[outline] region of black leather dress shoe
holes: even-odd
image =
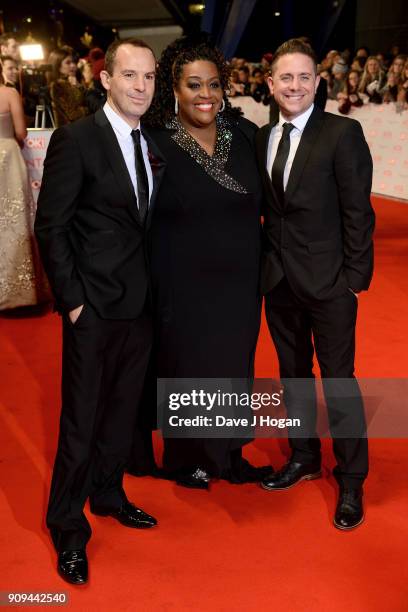
[[[334,526],[341,530],[350,530],[360,525],[364,521],[363,500],[363,492],[362,488],[354,489],[350,489],[342,488],[340,492],[338,503],[336,509],[334,520]]]
[[[251,465],[245,458],[241,458],[239,463],[222,473],[221,478],[226,480],[232,484],[239,484],[260,482],[274,473],[273,467],[271,465],[258,467]]]
[[[57,567],[59,575],[68,583],[76,585],[82,585],[87,583],[88,577],[88,563],[86,553],[84,549],[79,549],[77,550],[59,551]]]
[[[91,507],[91,513],[101,516],[110,516],[118,520],[122,524],[128,527],[143,529],[150,528],[157,525],[157,520],[153,517],[137,507],[132,503],[127,501],[128,502],[123,503],[120,509],[115,510]]]
[[[176,479],[177,484],[185,487],[192,488],[208,490],[211,477],[204,469],[199,467],[189,472],[185,472],[177,474]]]
[[[284,490],[292,487],[302,480],[311,480],[319,478],[322,472],[319,465],[313,464],[304,464],[291,461],[278,471],[262,480],[261,485],[265,490]]]

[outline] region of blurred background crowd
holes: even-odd
[[[377,104],[386,103],[395,103],[397,112],[408,109],[408,55],[400,52],[399,46],[395,45],[388,51],[371,51],[365,46],[359,48],[354,51],[347,49],[342,51],[330,50],[322,59],[318,67],[321,78],[326,81],[328,99],[337,100],[339,104],[339,111],[345,114],[349,112],[352,106],[361,106],[369,102]],[[270,103],[270,95],[266,83],[266,79],[270,72],[270,67],[273,57],[273,53],[265,53],[259,63],[249,62],[242,58],[231,58],[231,87],[230,96],[252,96],[256,102],[261,102],[266,105]]]
[[[54,126],[58,127],[78,119],[87,114],[94,112],[105,102],[106,96],[100,80],[100,73],[104,66],[104,51],[97,47],[90,49],[86,55],[81,57],[78,51],[67,45],[62,45],[51,50],[45,60],[24,60],[20,55],[20,43],[11,32],[0,35],[1,52],[0,56],[1,68],[0,82],[9,87],[15,88],[21,95],[28,128],[34,127],[39,106],[44,106],[49,112],[45,116],[46,127]],[[33,44],[22,44],[23,49]]]
[[[16,3],[11,0],[4,0],[0,15],[0,82],[17,90],[22,97],[27,127],[58,127],[97,110],[105,102],[105,94],[99,77],[104,65],[104,52],[113,39],[130,35],[146,39],[159,56],[162,49],[179,35],[200,29],[210,32],[231,66],[230,97],[250,96],[258,103],[269,106],[272,100],[266,82],[275,49],[286,39],[306,34],[320,61],[319,72],[325,82],[323,98],[338,101],[340,112],[347,114],[353,107],[369,103],[394,105],[398,113],[408,109],[408,48],[405,3],[401,0],[340,0],[315,0],[312,4],[294,0],[208,0],[198,3],[181,0],[168,0],[154,3],[144,0],[131,4],[100,3],[95,0],[42,0],[34,5],[25,0]]]
[[[104,66],[104,48],[93,47],[84,52],[64,44],[51,50],[43,60],[26,61],[20,55],[20,43],[24,48],[33,43],[19,40],[13,33],[5,33],[0,36],[1,52],[1,82],[8,87],[13,87],[21,94],[28,128],[35,125],[36,111],[39,105],[44,105],[52,112],[45,115],[46,127],[52,123],[58,127],[95,111],[104,104],[106,97],[100,79],[100,73]],[[340,112],[347,114],[353,106],[357,107],[370,102],[376,104],[394,104],[397,112],[408,109],[408,55],[400,52],[399,46],[395,45],[389,50],[371,50],[364,46],[357,49],[329,50],[319,63],[319,73],[326,83],[327,99],[338,100]],[[266,80],[269,74],[273,55],[272,51],[264,54],[257,62],[234,56],[230,61],[231,74],[229,96],[234,97],[249,96],[259,103],[269,106],[271,99]]]

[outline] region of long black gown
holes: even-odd
[[[261,239],[260,214],[262,191],[256,164],[253,141],[257,127],[243,118],[228,120],[222,117],[218,122],[216,147],[212,158],[174,121],[172,129],[154,130],[153,136],[168,166],[155,204],[152,224],[151,261],[156,313],[157,376],[163,378],[194,378],[249,377],[253,375],[254,357],[260,322],[259,272]],[[241,456],[241,447],[249,440],[223,439],[164,439],[163,467],[170,472],[200,465],[216,478],[228,472]]]

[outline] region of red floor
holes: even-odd
[[[71,610],[197,611],[268,610],[278,607],[291,612],[406,612],[408,608],[408,574],[406,556],[408,541],[408,446],[406,440],[371,440],[371,471],[366,488],[366,523],[354,532],[342,533],[331,525],[337,491],[328,470],[333,464],[330,445],[324,442],[326,478],[300,485],[288,492],[268,493],[253,485],[235,486],[222,482],[215,484],[210,493],[183,489],[163,480],[125,478],[128,497],[159,518],[159,528],[145,532],[128,530],[111,519],[90,516],[94,534],[88,548],[91,581],[83,588],[69,588],[54,570],[55,558],[43,521],[58,424],[60,353],[59,319],[53,314],[32,317],[0,316],[0,464],[2,489],[0,495],[0,591],[68,592]],[[357,375],[367,377],[406,377],[408,369],[405,357],[408,326],[408,205],[374,198],[377,217],[375,280],[369,292],[361,295],[358,328]],[[249,446],[246,455],[256,463],[280,465],[285,460],[286,444],[263,439]],[[266,329],[263,325],[257,353],[257,376],[277,376],[276,357]]]

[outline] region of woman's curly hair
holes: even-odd
[[[164,127],[174,116],[175,97],[172,88],[177,88],[183,69],[184,65],[199,60],[209,61],[215,64],[218,70],[221,86],[224,92],[225,110],[231,117],[237,117],[242,114],[240,110],[232,107],[226,95],[229,86],[230,68],[221,52],[214,46],[208,34],[202,33],[194,36],[185,36],[177,39],[164,50],[159,60],[156,78],[155,94],[150,108],[143,118],[143,123],[155,127]]]

